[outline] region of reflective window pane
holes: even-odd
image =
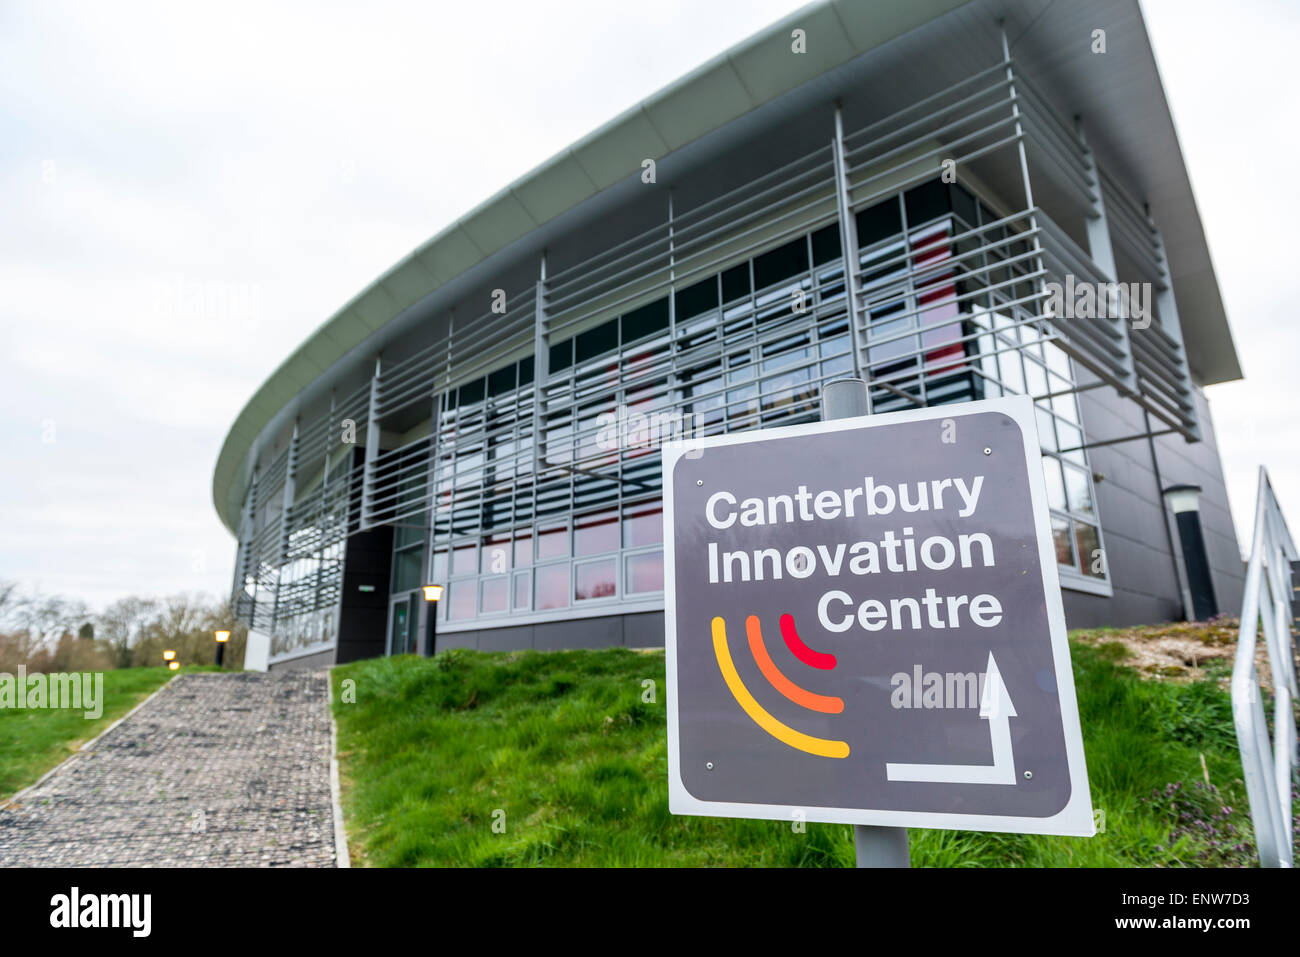
[[[580,564],[575,567],[575,581],[574,596],[576,601],[580,601],[611,597],[616,594],[616,575],[617,567],[616,560],[614,558]]]
[[[1088,514],[1092,514],[1093,506],[1088,474],[1084,471],[1067,465],[1064,469],[1065,477],[1065,483],[1070,511]]]
[[[628,594],[663,591],[663,557],[661,552],[653,552],[626,556],[625,575],[626,590]]]
[[[1042,461],[1049,507],[1056,510],[1065,510],[1067,502],[1065,487],[1062,479],[1060,463],[1054,458],[1043,456]]]
[[[1074,561],[1070,535],[1070,521],[1065,518],[1053,516],[1051,520],[1053,540],[1055,549],[1057,562],[1062,565],[1073,566]]]
[[[540,527],[538,534],[537,556],[539,560],[550,558],[565,557],[569,556],[569,542],[567,525],[562,524]]]
[[[514,601],[513,608],[518,609],[528,609],[531,605],[531,594],[532,572],[521,572],[514,575]]]
[[[627,507],[623,524],[623,543],[626,548],[659,543],[663,541],[663,531],[662,508],[659,502],[631,506]]]
[[[1090,577],[1104,578],[1104,564],[1100,559],[1100,551],[1099,536],[1096,528],[1085,523],[1075,522],[1075,536],[1078,552],[1078,557],[1082,573]]]
[[[508,609],[509,587],[509,577],[495,577],[481,580],[481,609],[483,613],[503,612]]]
[[[514,545],[514,567],[521,567],[531,566],[533,560],[532,549],[532,533],[530,528],[516,534]]]
[[[421,585],[422,548],[416,547],[395,553],[394,560],[391,591],[395,594],[416,588]]]
[[[542,610],[569,607],[569,578],[570,566],[566,563],[555,565],[545,565],[537,567],[535,571],[536,581],[536,610]]]
[[[579,556],[597,554],[617,550],[619,546],[619,528],[617,512],[611,510],[575,518],[574,539],[574,554]]]
[[[496,535],[485,538],[481,552],[480,563],[480,574],[502,574],[510,569],[511,544],[509,535]]]
[[[473,542],[454,547],[452,555],[452,575],[460,575],[473,574],[477,571],[476,552],[476,546]]]
[[[471,619],[475,617],[475,610],[477,586],[477,580],[470,580],[454,583],[449,586],[446,601],[448,605],[448,614],[451,620]]]

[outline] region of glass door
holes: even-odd
[[[393,601],[390,614],[390,637],[388,651],[389,655],[411,654],[416,653],[418,612],[415,595],[409,595]]]

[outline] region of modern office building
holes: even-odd
[[[663,644],[663,580],[658,439],[688,423],[700,435],[816,420],[822,384],[845,375],[868,379],[874,412],[1020,393],[1035,398],[1067,618],[1071,627],[1176,620],[1190,604],[1178,528],[1162,490],[1197,485],[1210,582],[1221,608],[1239,603],[1243,575],[1204,386],[1242,376],[1186,170],[1138,3],[1133,0],[866,0],[812,3],[612,120],[444,229],[328,319],[259,389],[230,429],[214,473],[213,495],[220,518],[239,537],[233,594],[243,619],[271,640],[271,667],[308,667],[388,653],[426,652],[428,608],[437,607],[437,647],[546,648]],[[420,599],[427,581],[447,586],[436,607]]]

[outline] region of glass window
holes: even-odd
[[[421,580],[422,551],[421,547],[414,547],[395,553],[391,591],[395,593],[412,590],[423,584]]]
[[[580,601],[611,597],[616,594],[616,577],[617,567],[616,560],[614,558],[578,564],[575,569],[575,583],[574,596],[576,601]]]
[[[669,328],[668,300],[664,298],[632,311],[622,317],[622,338],[624,343],[632,342]],[[716,301],[716,288],[713,296]]]
[[[486,575],[493,574],[501,574],[510,570],[511,548],[510,536],[507,534],[490,536],[484,539],[480,560],[480,574]]]
[[[807,272],[809,268],[807,244],[804,236],[754,258],[754,283],[756,288],[760,290],[796,275]]]
[[[485,387],[483,379],[477,379],[463,385],[459,388],[458,403],[461,407],[483,402]]]
[[[1093,508],[1089,477],[1083,470],[1069,466],[1064,466],[1064,472],[1069,511],[1091,515]]]
[[[477,588],[477,580],[470,580],[452,583],[449,587],[447,600],[449,617],[453,620],[463,620],[475,617],[475,604]]]
[[[1074,562],[1070,534],[1070,520],[1057,516],[1052,516],[1051,521],[1053,539],[1057,562],[1062,565],[1073,566]]]
[[[516,533],[514,544],[514,567],[523,567],[530,566],[533,560],[532,549],[532,529],[526,529]]]
[[[569,368],[573,363],[573,340],[569,339],[561,342],[550,345],[549,364],[550,373],[554,374]]]
[[[506,577],[494,577],[481,580],[481,611],[485,613],[504,612],[508,609],[509,589],[510,578]]]
[[[724,302],[730,302],[736,299],[748,296],[751,292],[749,268],[749,263],[745,262],[722,273],[721,279],[722,287],[722,298]]]
[[[1042,460],[1049,507],[1055,510],[1065,510],[1067,503],[1066,491],[1061,472],[1061,465],[1055,458],[1044,456]]]
[[[619,528],[617,512],[612,510],[579,517],[575,519],[574,542],[574,554],[579,556],[597,554],[617,550],[619,546]]]
[[[897,235],[902,232],[902,226],[898,199],[894,197],[860,212],[856,216],[857,235],[859,246],[865,248],[887,238]]]
[[[1094,526],[1081,522],[1075,522],[1075,539],[1078,551],[1080,569],[1085,576],[1104,578],[1104,566],[1100,559],[1100,547],[1098,531]]]
[[[1053,418],[1050,413],[1036,404],[1035,409],[1041,447],[1045,450],[1054,451],[1058,449]]]
[[[513,579],[514,609],[526,609],[530,607],[532,572],[525,571],[515,574]]]
[[[536,610],[542,610],[569,607],[569,589],[570,567],[568,563],[544,565],[535,568],[536,582]]]
[[[716,308],[719,304],[718,297],[718,281],[716,276],[712,276],[707,279],[679,291],[675,295],[676,319],[678,323]]]
[[[441,583],[445,582],[448,574],[448,554],[445,548],[434,551],[431,564],[431,574],[430,581],[436,583]]]
[[[626,506],[623,527],[623,543],[626,548],[663,542],[663,530],[662,505],[658,502]]]
[[[818,266],[841,257],[841,244],[838,224],[833,224],[812,233],[811,240],[814,265]]]
[[[579,334],[576,338],[576,362],[581,363],[600,355],[613,351],[618,348],[619,328],[617,319],[612,319],[594,328]]]
[[[476,553],[476,545],[472,542],[453,547],[452,574],[457,576],[462,575],[474,574],[477,570]]]
[[[650,552],[626,556],[625,576],[626,590],[628,594],[662,591],[664,579],[662,552]]]
[[[540,561],[549,558],[564,557],[569,556],[569,544],[567,524],[540,526],[538,533],[538,539],[537,556]]]

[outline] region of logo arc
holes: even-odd
[[[849,757],[850,749],[846,741],[815,737],[796,730],[781,722],[764,709],[747,689],[735,667],[727,642],[725,619],[715,616],[711,623],[713,645],[716,659],[727,687],[746,714],[761,728],[774,738],[795,749],[818,756],[841,759]],[[826,713],[838,713],[844,709],[842,699],[814,695],[788,681],[772,664],[773,671],[789,684],[790,689],[820,700],[828,708],[838,701],[838,707],[834,711],[818,708]],[[757,617],[751,616],[747,621],[752,651],[756,646],[771,665],[771,660],[762,644]],[[760,661],[760,668],[768,679],[772,679]],[[789,698],[789,693],[777,686]],[[790,699],[802,704],[796,697]]]

